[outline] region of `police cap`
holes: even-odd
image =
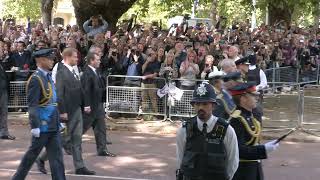
[[[45,49],[41,49],[33,53],[32,56],[35,58],[45,57],[53,60],[56,56],[55,53],[55,49],[49,48]]]
[[[223,76],[223,81],[226,82],[233,80],[233,81],[237,81],[241,82],[242,81],[241,78],[241,73],[239,72],[232,72],[230,73],[229,73]]]
[[[212,86],[206,82],[204,82],[197,86],[193,93],[193,97],[191,101],[191,104],[196,103],[205,102],[209,102],[216,103],[216,94]]]
[[[229,89],[230,94],[233,96],[245,94],[249,93],[250,94],[258,95],[260,93],[257,93],[255,84],[257,83],[253,82],[247,82],[245,83],[240,83],[233,87]]]

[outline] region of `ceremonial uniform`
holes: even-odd
[[[238,103],[237,110],[232,113],[230,120],[230,124],[234,129],[237,135],[239,150],[239,156],[240,160],[238,169],[234,176],[233,180],[262,180],[264,179],[261,162],[261,159],[266,159],[268,152],[274,151],[279,144],[273,144],[273,141],[262,145],[260,144],[261,130],[261,123],[258,119],[253,116],[252,110],[250,111],[242,107]],[[255,88],[254,83],[242,83],[230,89],[230,93],[234,96],[241,96],[247,94],[257,95],[256,94]]]
[[[178,167],[177,179],[190,180],[209,180],[213,179],[218,180],[231,180],[238,166],[238,156],[237,139],[233,128],[224,119],[212,116],[206,121],[201,120],[198,115],[186,121],[182,127],[177,132],[177,169]],[[212,86],[208,84],[201,84],[194,93],[192,103],[200,102],[209,102],[216,103],[216,98]]]
[[[216,98],[217,104],[213,112],[213,115],[217,117],[223,118],[227,120],[228,120],[230,115],[236,108],[236,107],[232,99],[232,97],[222,86],[222,80],[224,75],[222,71],[213,71],[215,72],[211,72],[208,76],[209,82],[213,87],[216,95]]]
[[[65,180],[65,175],[60,135],[59,130],[59,114],[57,106],[57,98],[54,84],[51,78],[51,74],[46,70],[40,68],[29,78],[27,85],[27,96],[29,112],[29,118],[33,136],[32,138],[31,145],[22,160],[12,180],[20,180],[25,179],[29,170],[31,169],[32,165],[44,146],[48,153],[48,155],[51,171],[51,176],[53,180]],[[35,58],[42,57],[46,57],[49,59],[53,58],[53,49],[43,49],[34,53]]]

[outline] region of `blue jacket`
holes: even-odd
[[[55,132],[59,130],[59,114],[57,106],[57,97],[55,87],[53,82],[46,72],[39,69],[32,75],[28,81],[27,86],[27,98],[29,110],[29,116],[30,124],[32,129],[36,128],[40,128],[40,132],[44,133],[47,132]]]

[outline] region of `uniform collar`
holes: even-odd
[[[46,77],[48,75],[49,71],[47,71],[39,67],[38,66],[38,70],[44,74]]]
[[[247,117],[251,117],[252,116],[252,112],[249,111],[241,107],[238,107],[239,110],[241,110],[242,114]]]
[[[249,70],[253,70],[257,68],[256,65],[249,65]]]

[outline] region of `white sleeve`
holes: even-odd
[[[260,89],[266,88],[267,86],[267,79],[265,73],[264,74],[263,70],[260,69],[260,83],[257,87],[258,91]]]
[[[231,180],[235,173],[238,167],[239,163],[239,154],[237,137],[233,128],[229,124],[224,141],[225,146],[227,155],[227,169],[228,179]]]
[[[57,70],[59,62],[55,64],[53,69],[52,70],[52,78],[54,83],[56,84],[56,78]]]
[[[185,148],[186,140],[186,129],[182,127],[177,130],[176,139],[176,152],[177,162],[176,166],[177,164],[177,169],[180,169],[180,166],[182,161]]]

